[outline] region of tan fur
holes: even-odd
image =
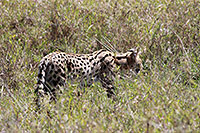
[[[64,52],[55,52],[51,53],[43,58],[40,63],[39,67],[37,87],[35,93],[37,96],[36,102],[39,104],[39,97],[43,96],[44,94],[49,93],[55,101],[55,94],[56,88],[65,84],[66,82],[75,81],[80,82],[80,87],[92,85],[91,84],[96,81],[100,81],[103,87],[107,89],[108,95],[109,97],[115,94],[114,93],[113,78],[110,79],[109,77],[114,77],[114,69],[117,64],[123,69],[141,69],[141,60],[139,57],[139,52],[132,49],[127,52],[122,54],[115,54],[111,52],[104,50],[100,50],[90,54],[68,54]]]

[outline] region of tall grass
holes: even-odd
[[[30,0],[1,0],[0,5],[0,12],[1,16],[0,23],[0,95],[0,132],[32,131],[30,132],[42,131],[106,132],[187,132],[200,131],[200,40],[200,2],[197,0],[176,0],[172,1],[168,0],[145,0],[141,1],[115,0],[111,1],[97,0],[84,0],[68,1],[62,0],[52,1]],[[117,95],[115,101],[106,97],[106,93],[99,83],[95,83],[91,88],[85,88],[86,92],[82,96],[78,97],[74,92],[80,90],[75,86],[69,86],[60,96],[57,103],[46,104],[46,107],[40,113],[34,112],[35,106],[33,103],[34,97],[34,92],[39,62],[42,57],[49,53],[57,50],[76,53],[89,53],[109,45],[110,43],[118,52],[124,52],[128,49],[134,47],[139,47],[142,52],[141,58],[143,61],[144,70],[138,75],[134,75],[130,73],[125,73],[129,77],[122,79],[116,79]]]

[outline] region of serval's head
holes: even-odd
[[[134,71],[136,74],[140,72],[140,71],[143,67],[142,65],[142,61],[139,56],[140,56],[141,52],[139,50],[135,49],[131,49],[129,50],[125,53],[121,54],[117,54],[116,56],[115,63],[120,66],[121,69],[125,69],[134,70]]]

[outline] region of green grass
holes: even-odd
[[[173,1],[163,0],[140,1],[116,0],[111,1],[95,0],[73,1],[58,0],[54,2],[48,1],[32,0],[28,1],[18,0],[1,0],[0,5],[0,12],[1,16],[0,23],[0,125],[0,132],[44,131],[61,132],[67,131],[82,132],[190,132],[196,132],[200,131],[200,24],[200,2],[197,0],[177,0]],[[39,113],[35,113],[34,96],[34,90],[36,86],[36,80],[39,61],[44,55],[57,50],[76,53],[88,53],[105,47],[100,44],[108,45],[108,43],[112,44],[118,51],[123,52],[132,47],[138,47],[142,50],[141,58],[143,61],[144,70],[138,75],[133,75],[127,72],[128,78],[122,79],[116,79],[117,94],[115,102],[111,99],[107,98],[106,93],[99,83],[95,83],[91,88],[85,88],[86,92],[81,96],[78,97],[74,92],[80,89],[74,86],[70,86],[61,94],[57,103],[46,104],[45,108]]]

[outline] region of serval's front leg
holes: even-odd
[[[108,75],[104,74],[106,73],[103,73],[99,74],[99,79],[102,85],[102,87],[104,87],[105,88],[107,92],[107,96],[110,98],[115,95],[115,86],[113,84],[113,80],[109,79]]]

